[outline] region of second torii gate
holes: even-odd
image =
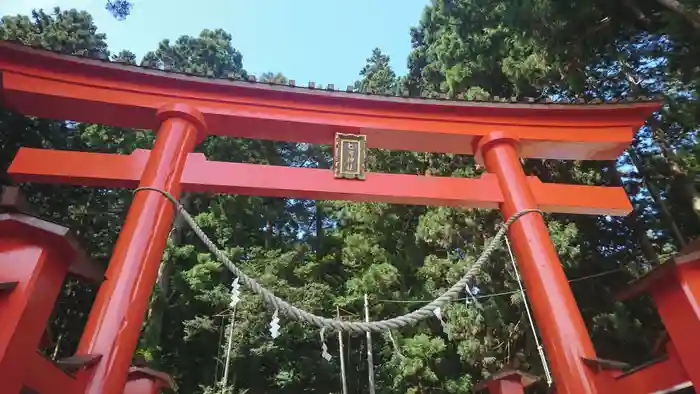
[[[523,209],[539,208],[543,211],[603,215],[625,215],[632,210],[623,188],[549,184],[524,174],[520,158],[538,158],[585,160],[614,160],[630,144],[634,132],[660,104],[656,102],[587,105],[460,102],[371,96],[342,92],[200,78],[63,55],[3,42],[0,46],[3,105],[12,110],[34,116],[157,131],[153,150],[138,150],[129,155],[72,152],[21,148],[8,171],[14,180],[108,187],[156,187],[177,196],[182,192],[210,192],[317,199],[333,199],[500,209],[506,218]],[[78,355],[100,355],[99,361],[76,377],[87,394],[122,394],[174,212],[170,203],[158,193],[141,192],[134,197],[78,349]],[[595,352],[542,217],[533,213],[520,218],[509,231],[553,372],[559,394],[586,394],[607,392],[596,383],[596,374],[584,361],[595,360]],[[362,152],[365,141],[368,147],[416,151],[473,154],[489,173],[477,179],[365,173],[359,159],[337,164],[335,171],[208,161],[202,154],[191,153],[208,134],[333,145],[340,134],[355,136],[340,140],[337,159],[349,151]],[[13,379],[1,363],[10,340],[0,336],[0,379]],[[351,181],[341,176],[365,178]]]

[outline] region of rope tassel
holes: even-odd
[[[229,303],[230,308],[234,308],[240,300],[240,290],[239,277],[236,277],[232,283],[231,298],[230,305]]]
[[[325,333],[326,327],[323,327],[320,333],[322,346],[321,347],[322,352],[321,353],[321,357],[325,359],[326,361],[330,361],[332,357],[330,353],[328,352],[328,348],[326,343],[325,340]]]
[[[270,333],[273,339],[278,337],[280,335],[279,331],[280,327],[279,322],[278,312],[277,308],[273,314],[273,316],[270,325]]]

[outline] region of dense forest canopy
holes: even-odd
[[[375,48],[358,74],[356,89],[366,93],[449,97],[456,100],[535,97],[559,100],[619,100],[651,95],[663,97],[665,106],[637,133],[630,149],[614,162],[526,160],[526,172],[548,182],[624,186],[634,204],[634,214],[623,218],[547,214],[548,227],[600,357],[635,363],[647,360],[661,324],[649,300],[615,301],[614,294],[628,282],[663,261],[696,236],[700,228],[700,199],[696,183],[699,155],[696,132],[700,119],[697,97],[700,14],[694,0],[559,1],[551,0],[433,0],[407,35],[412,44],[407,75],[398,75],[389,67],[389,55]],[[471,265],[502,221],[498,212],[485,210],[250,197],[234,195],[187,194],[181,200],[200,226],[250,275],[297,306],[322,315],[362,319],[364,294],[368,294],[370,314],[375,320],[400,315],[439,295]],[[543,376],[543,370],[506,249],[499,249],[474,284],[479,290],[479,303],[454,302],[443,313],[452,335],[449,339],[436,319],[410,328],[373,338],[377,393],[462,393],[507,364]],[[219,392],[227,335],[231,276],[184,224],[176,221],[163,260],[137,352],[155,367],[173,375],[183,393]],[[157,43],[140,61],[126,48],[107,48],[106,39],[87,12],[55,9],[2,17],[0,37],[58,52],[221,78],[246,78],[245,59],[231,35],[220,28]],[[232,332],[231,370],[226,385],[230,393],[340,392],[338,342],[328,339],[331,362],[321,359],[318,330],[282,319],[280,337],[272,341],[267,330],[271,313],[260,300],[243,289]],[[43,216],[75,229],[94,259],[106,265],[130,201],[131,191],[27,184],[21,185]],[[0,110],[0,161],[5,185],[10,182],[4,172],[20,146],[121,153],[152,146],[152,132],[28,117]],[[329,168],[331,155],[328,146],[210,137],[196,149],[214,160]],[[483,173],[470,156],[372,150],[369,159],[370,171],[474,177]],[[72,355],[96,289],[68,281],[52,321],[53,345],[47,351],[55,357]],[[368,393],[365,337],[344,337],[349,393]],[[106,4],[118,17],[127,17],[131,3],[118,0]],[[258,80],[286,83],[282,64],[278,70],[258,76]]]

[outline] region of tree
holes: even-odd
[[[582,35],[576,27],[580,20],[589,18],[592,26],[596,7],[585,9],[584,3],[518,2],[456,0],[452,1],[434,1],[426,8],[419,26],[411,32],[414,49],[409,58],[408,88],[412,95],[434,96],[445,95],[456,98],[521,97],[552,98],[570,101],[578,97],[607,99],[638,96],[640,87],[646,95],[678,89],[679,81],[663,72],[669,65],[656,56],[665,42],[663,38],[647,35],[628,35],[630,26],[610,25],[606,38],[589,44],[574,40]],[[658,253],[665,255],[674,248],[669,230],[657,219],[658,211],[650,208],[647,191],[630,188],[638,217],[623,220],[559,215],[549,217],[550,232],[569,278],[613,270],[618,273],[596,281],[577,283],[573,288],[601,357],[620,358],[622,353],[629,360],[643,361],[655,331],[640,327],[638,322],[642,317],[658,324],[649,305],[642,303],[622,305],[608,301],[616,289],[660,260]],[[522,326],[513,332],[499,330],[519,320],[511,305],[486,302],[480,320],[470,321],[468,311],[456,312],[450,316],[468,332],[474,332],[486,326],[495,331],[495,343],[480,347],[473,341],[463,340],[462,362],[477,366],[490,351],[497,361],[472,374],[478,378],[507,363],[510,357],[496,350],[504,338],[516,338],[505,347],[525,355],[528,363],[537,373],[539,365],[529,334]],[[629,175],[623,163],[582,163],[527,160],[524,169],[545,181],[592,184],[620,182],[626,186],[635,182],[628,177],[617,176],[618,171]],[[513,286],[512,277],[506,270],[489,271],[479,278],[479,289],[486,293]],[[446,250],[471,242],[469,231],[453,231],[460,236]],[[485,228],[495,228],[494,216],[470,216]],[[648,128],[643,128],[635,146],[642,147],[649,143]],[[444,214],[435,223],[451,223]],[[445,259],[443,252],[435,254],[435,262]],[[477,251],[466,250],[467,258],[472,258]],[[661,119],[669,120],[676,117],[661,114]],[[436,277],[445,277],[444,271],[436,271]],[[489,320],[489,316],[499,316],[500,320]],[[630,239],[628,233],[637,234],[636,239]],[[522,11],[515,20],[515,10]],[[673,204],[675,210],[682,204]]]
[[[142,66],[176,72],[218,78],[247,78],[247,74],[242,65],[242,54],[232,46],[232,38],[230,34],[220,29],[212,30],[204,29],[198,37],[182,36],[176,40],[173,46],[167,39],[158,44],[158,48],[154,51],[146,53],[141,63]]]
[[[113,55],[112,55],[110,60],[114,62],[123,63],[131,65],[135,65],[137,64],[136,59],[136,55],[130,51],[126,50],[123,50],[117,54]]]
[[[133,3],[127,0],[107,0],[105,7],[113,16],[119,20],[124,20],[130,13],[133,7]]]
[[[367,59],[367,63],[360,72],[361,79],[355,83],[355,89],[360,92],[364,93],[381,94],[387,94],[391,95],[396,94],[397,84],[397,79],[396,75],[389,65],[390,58],[382,53],[379,48],[373,49],[371,57]]]
[[[55,7],[52,14],[48,14],[42,10],[32,11],[31,18],[27,16],[4,16],[0,25],[0,40],[19,41],[25,45],[36,47],[72,55],[103,59],[107,59],[109,55],[107,48],[106,37],[104,33],[97,33],[97,28],[94,23],[91,15],[86,12],[73,9],[64,12],[60,8]]]
[[[266,72],[261,75],[259,79],[260,83],[281,84],[287,84],[288,80],[283,74],[279,73]]]

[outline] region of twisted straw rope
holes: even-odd
[[[191,216],[177,200],[169,192],[153,187],[140,187],[135,189],[134,193],[145,190],[155,191],[166,197],[175,207],[195,233],[214,255],[253,292],[261,296],[267,303],[283,313],[287,316],[299,321],[306,322],[322,328],[353,333],[378,332],[400,328],[411,325],[432,316],[435,309],[440,308],[457,297],[467,284],[481,269],[495,249],[500,245],[509,227],[518,219],[526,214],[536,212],[542,214],[539,209],[527,209],[519,211],[512,216],[504,223],[495,236],[489,243],[477,260],[467,271],[463,277],[444,293],[428,304],[416,310],[401,316],[389,319],[370,322],[349,322],[322,317],[298,308],[281,299],[265,288],[238,268],[214,243],[195,222]]]

